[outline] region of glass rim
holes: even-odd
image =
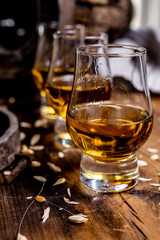
[[[62,29],[68,30],[73,29],[84,29],[84,25],[83,25],[79,23],[75,24],[77,23],[73,24],[67,24],[63,25]]]
[[[59,25],[58,21],[43,21],[39,22],[40,23],[36,26],[39,28],[40,27],[47,28],[51,28],[58,27],[58,23]]]
[[[97,55],[101,56],[116,57],[128,57],[141,56],[146,54],[147,50],[147,49],[141,46],[136,45],[122,44],[90,44],[88,45],[83,45],[79,46],[75,49],[76,53],[84,55],[93,55],[97,56]],[[114,48],[118,50],[119,49],[126,49],[131,50],[133,51],[123,52],[121,51],[104,53],[100,52],[97,52],[96,49],[101,48],[99,47],[106,48]],[[88,50],[92,48],[93,49],[95,48],[95,51],[90,51]]]
[[[57,29],[58,27],[58,22],[56,21],[48,21],[46,22],[41,22],[37,25],[38,31],[39,36],[41,36],[45,33],[44,32],[50,29],[52,30],[53,29]]]
[[[81,36],[81,32],[78,32],[77,29],[63,29],[65,30],[61,29],[63,30],[57,30],[54,34],[53,32],[53,37],[57,39],[60,38],[68,39],[69,38],[74,39],[91,40],[96,39],[94,40],[101,39],[106,38],[104,39],[108,40],[108,34],[104,32],[101,32],[94,35],[95,34],[82,34]],[[87,46],[86,44],[85,46]]]
[[[53,34],[53,38],[57,38],[55,39],[62,38],[66,39],[69,38],[79,38],[81,37],[81,33],[78,33],[78,30],[80,29],[65,29],[63,30],[58,30]]]

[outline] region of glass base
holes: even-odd
[[[67,148],[71,147],[75,147],[75,146],[68,132],[63,132],[65,133],[59,133],[61,134],[54,135],[54,140],[59,143],[63,146]]]
[[[90,157],[84,154],[82,154],[80,168],[80,180],[82,184],[96,191],[107,193],[108,192],[120,192],[128,190],[132,188],[137,184],[139,175],[136,155],[133,155],[128,158],[121,161],[112,161],[104,163],[100,162],[96,162]]]
[[[55,121],[54,128],[54,137],[55,141],[59,143],[63,146],[67,148],[71,147],[75,147],[75,145],[72,140],[67,130],[66,123],[66,119],[65,119],[60,116],[59,115]]]

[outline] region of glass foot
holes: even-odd
[[[54,135],[54,137],[55,141],[59,143],[63,146],[67,148],[74,147],[75,147],[75,145],[72,140],[69,134],[70,133],[64,132],[62,133],[58,133],[60,134]]]
[[[82,154],[81,162],[80,167],[80,180],[82,184],[96,191],[107,193],[108,192],[120,192],[128,190],[134,187],[138,181],[139,174],[138,171],[137,159],[135,155],[130,156],[128,159],[125,159],[121,161],[116,162],[116,161],[101,163],[103,162],[96,162],[90,157],[84,154]]]
[[[67,148],[71,147],[75,147],[75,145],[72,140],[67,130],[66,123],[66,119],[61,117],[62,116],[58,116],[56,120],[55,119],[54,128],[54,137],[55,141],[59,143],[63,146]]]

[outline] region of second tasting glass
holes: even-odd
[[[44,88],[46,81],[49,67],[50,67],[51,58],[52,54],[53,38],[53,33],[57,31],[58,27],[58,23],[56,22],[40,22],[38,26],[38,43],[36,55],[34,65],[32,69],[32,73],[34,81],[35,84],[40,93],[41,102],[40,109],[40,115],[47,118],[51,119],[55,119],[56,117],[55,111],[52,107],[48,106],[46,99],[46,94]]]
[[[58,115],[54,125],[54,139],[61,144],[66,147],[75,146],[67,130],[66,125],[66,114],[72,88],[74,70],[75,58],[75,48],[82,44],[95,44],[99,43],[102,44],[107,43],[107,34],[103,33],[98,34],[94,36],[89,35],[87,36],[81,33],[78,33],[77,30],[72,29],[66,30],[61,31],[57,31],[54,35],[53,52],[51,64],[48,75],[46,87],[45,87],[48,104],[55,110]]]
[[[139,174],[137,161],[136,152],[145,142],[148,138],[151,132],[152,126],[152,107],[150,95],[148,88],[146,74],[146,51],[144,48],[124,45],[111,45],[97,45],[80,47],[76,49],[76,60],[74,80],[71,97],[68,108],[67,115],[67,124],[70,135],[74,142],[83,152],[80,165],[80,180],[84,185],[97,191],[106,192],[118,192],[127,190],[133,187],[137,183]]]

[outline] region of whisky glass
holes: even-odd
[[[100,33],[94,36],[88,35],[87,36],[83,33],[78,33],[72,29],[67,30],[63,31],[57,31],[54,35],[53,52],[51,64],[48,74],[47,81],[45,88],[47,100],[49,105],[52,106],[58,115],[58,116],[54,124],[54,137],[55,141],[59,143],[65,147],[70,147],[75,146],[67,130],[66,125],[66,115],[68,104],[70,97],[72,87],[74,70],[75,58],[75,48],[82,44],[94,44],[98,43],[102,44],[107,43],[108,39],[106,33]]]
[[[145,142],[148,138],[151,132],[153,119],[152,106],[150,95],[147,83],[146,68],[146,49],[141,47],[126,45],[103,44],[99,45],[82,46],[76,49],[76,61],[74,78],[71,96],[67,112],[67,127],[69,133],[76,146],[82,150],[82,154],[80,166],[80,179],[83,185],[100,192],[120,192],[130,189],[136,185],[139,175],[136,152]]]
[[[57,31],[58,27],[58,23],[53,21],[54,22],[43,22],[39,23],[38,28],[38,42],[37,51],[36,53],[34,65],[32,69],[32,73],[34,81],[35,84],[40,93],[40,115],[43,117],[50,119],[54,119],[56,118],[56,114],[54,109],[48,105],[46,98],[46,94],[44,88],[46,82],[48,71],[50,65],[52,53],[53,41],[53,33]]]

